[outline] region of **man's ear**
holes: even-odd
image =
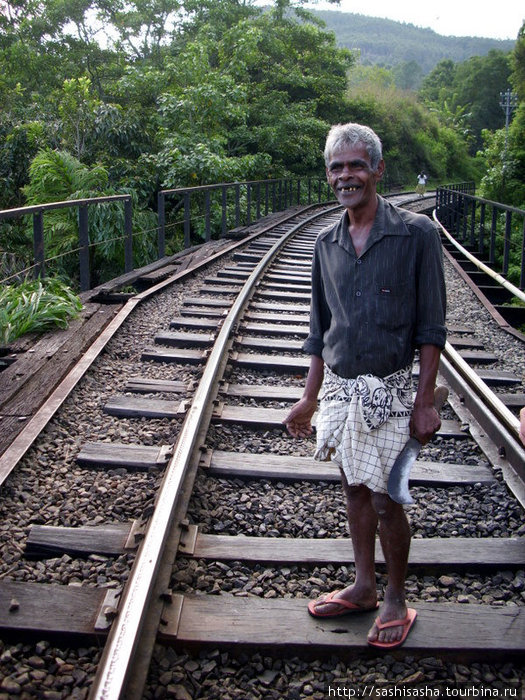
[[[385,170],[385,163],[383,159],[381,159],[376,169],[375,173],[378,180],[381,180],[384,174]]]

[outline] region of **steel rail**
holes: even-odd
[[[100,700],[115,700],[132,697],[126,688],[133,666],[139,638],[147,616],[155,577],[177,505],[194,452],[199,449],[196,438],[202,427],[206,410],[217,393],[217,383],[228,360],[227,351],[232,342],[232,334],[241,315],[252,295],[256,285],[266,269],[290,238],[306,225],[332,211],[340,209],[339,205],[315,215],[297,224],[281,237],[262,258],[243,286],[222,324],[206,364],[190,408],[185,418],[156,499],[156,505],[120,604],[117,616],[112,626],[89,698]]]
[[[507,484],[521,504],[525,508],[525,450],[519,438],[519,421],[453,347],[447,342],[440,360],[440,372],[460,399],[461,405],[466,407],[496,448],[495,460],[503,471]],[[456,412],[460,412],[462,407],[458,406]]]
[[[449,343],[447,342],[441,357],[440,370],[456,392],[461,396],[461,401],[470,411],[474,417],[498,447],[500,462],[507,484],[519,501],[525,508],[525,453],[519,437],[519,421],[497,396]],[[525,293],[479,260],[453,238],[437,217],[436,209],[432,216],[447,238],[465,257],[516,297],[525,302]]]
[[[525,292],[516,287],[500,274],[496,272],[479,260],[458,242],[454,238],[437,218],[436,210],[433,210],[433,219],[438,223],[446,237],[456,248],[459,251],[481,270],[488,275],[511,293],[525,303]]]
[[[0,456],[0,487],[29,449],[45,427],[61,406],[116,332],[140,303],[177,281],[208,265],[219,258],[259,237],[275,227],[276,222],[272,222],[261,230],[229,245],[206,259],[170,276],[146,290],[135,295],[120,308],[113,319],[107,324],[101,333],[85,351],[80,359],[56,387],[8,447]],[[279,221],[280,225],[311,209],[319,208],[319,203],[305,207],[301,212],[295,212]]]

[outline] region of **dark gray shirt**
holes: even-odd
[[[364,251],[357,257],[348,231],[349,221],[347,211],[338,224],[320,233],[315,246],[312,267],[312,290],[310,332],[303,346],[304,352],[322,357],[326,364],[339,376],[349,378],[368,373],[384,377],[412,363],[416,347],[429,343],[443,349],[446,338],[445,318],[446,298],[441,245],[437,227],[428,217],[397,208],[379,196],[379,205]]]

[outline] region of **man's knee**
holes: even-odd
[[[341,475],[343,488],[347,499],[350,502],[357,502],[365,500],[369,502],[371,493],[367,486],[361,484],[353,485],[349,485],[346,478],[344,474],[341,469]]]
[[[386,494],[373,492],[372,495],[372,503],[375,511],[380,519],[387,519],[394,516],[399,509],[399,506]]]

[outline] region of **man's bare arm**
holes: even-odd
[[[424,446],[441,426],[441,420],[434,406],[434,394],[441,350],[435,345],[427,344],[420,347],[420,368],[418,386],[410,426],[410,434],[418,439]]]
[[[317,408],[318,399],[318,395],[322,385],[324,374],[324,364],[322,358],[314,355],[311,355],[310,366],[302,398],[292,407],[289,413],[283,422],[286,426],[290,435],[296,438],[307,437],[312,434],[312,429],[311,420]]]

